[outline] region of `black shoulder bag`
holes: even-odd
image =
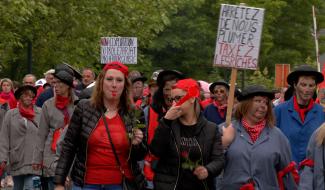
[[[125,174],[124,170],[123,170],[119,159],[117,155],[116,150],[113,143],[108,127],[108,126],[105,115],[103,114],[102,113],[104,123],[108,137],[109,140],[117,163],[119,167],[120,171],[122,175],[122,189],[125,190],[138,190],[137,186],[135,182],[135,181],[128,180],[125,175]]]

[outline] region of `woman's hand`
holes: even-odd
[[[232,125],[231,123],[228,127],[224,127],[224,126],[222,127],[223,133],[222,139],[222,143],[224,147],[228,147],[231,144],[235,137],[236,132],[233,126]]]
[[[173,105],[167,112],[164,117],[165,119],[170,120],[174,120],[181,116],[182,114],[181,106],[175,106]]]
[[[54,189],[55,190],[64,190],[66,188],[62,185],[56,185]]]
[[[132,143],[133,145],[137,145],[141,143],[143,139],[143,133],[140,129],[136,128],[134,129],[133,130]]]
[[[40,170],[42,166],[40,165],[42,164],[32,164],[33,171],[34,170]]]
[[[207,178],[208,177],[208,173],[207,169],[203,166],[200,166],[196,167],[193,173],[195,175],[196,175],[199,180],[203,180]]]

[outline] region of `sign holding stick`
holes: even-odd
[[[137,64],[137,38],[135,37],[102,37],[100,42],[101,44],[101,63],[104,64],[108,62],[117,61],[119,61],[125,64]]]
[[[231,80],[230,85],[229,94],[227,102],[227,109],[226,122],[226,126],[229,126],[231,122],[233,106],[234,99],[235,85],[236,80],[237,76],[237,69],[233,68],[232,69],[231,76]]]
[[[235,86],[237,75],[237,69],[249,69],[253,70],[257,69],[260,42],[264,16],[264,9],[244,6],[242,3],[240,6],[234,5],[222,4],[221,7],[219,21],[214,60],[214,65],[221,67],[228,67],[232,68],[230,86],[227,104],[226,126],[228,126],[231,122],[234,98]]]

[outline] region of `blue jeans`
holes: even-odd
[[[83,187],[77,186],[74,184],[73,183],[72,190],[122,190],[122,186],[120,185],[97,185],[85,184]]]
[[[31,175],[21,175],[17,176],[13,176],[13,180],[14,184],[13,190],[32,190],[34,189],[33,184],[33,180],[31,179],[35,176]]]
[[[49,190],[54,190],[54,186],[55,187],[53,182],[54,178],[55,177],[42,177],[41,181],[42,183],[42,189]]]

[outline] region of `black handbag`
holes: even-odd
[[[108,126],[105,115],[103,113],[103,119],[106,130],[108,137],[109,140],[111,144],[111,147],[113,151],[116,161],[119,167],[120,171],[122,175],[122,189],[125,190],[140,190],[141,188],[136,184],[135,180],[133,181],[129,180],[125,175],[125,174],[124,170],[123,170],[119,159],[117,155],[116,150],[113,143],[108,127]],[[136,175],[135,178],[137,177]]]

